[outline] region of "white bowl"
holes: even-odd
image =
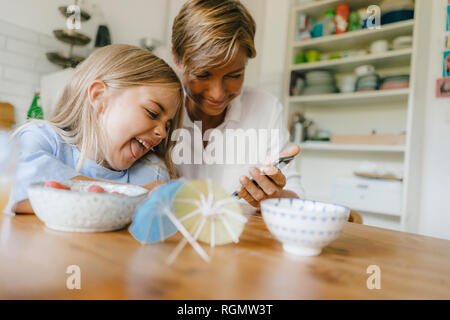
[[[378,40],[371,43],[370,49],[371,53],[380,53],[388,51],[389,47],[389,45],[388,41],[384,40]]]
[[[343,206],[314,201],[297,199],[283,198],[265,200],[261,202],[261,209],[263,218],[269,230],[277,239],[283,243],[283,247],[287,252],[304,256],[314,256],[320,254],[323,248],[336,239],[340,234],[349,216],[349,209]]]
[[[72,191],[44,187],[44,183],[36,183],[31,185],[28,189],[28,193],[31,204],[38,218],[44,222],[48,228],[61,231],[82,232],[100,232],[116,230],[124,227],[131,222],[132,217],[138,204],[146,198],[149,191],[139,186],[129,185],[125,185],[91,181],[72,180],[62,183],[65,185],[71,187]],[[105,189],[106,192],[118,192],[127,195],[123,196],[107,193],[91,193],[86,190],[92,185],[98,185]]]
[[[375,73],[375,67],[372,65],[363,65],[356,68],[355,69],[355,74],[359,77],[366,75]]]

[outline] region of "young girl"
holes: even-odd
[[[111,45],[97,50],[75,69],[75,73],[65,88],[52,117],[47,121],[33,121],[18,129],[18,137],[21,149],[10,206],[14,212],[27,213],[33,212],[28,199],[27,188],[33,183],[51,180],[64,181],[71,179],[106,180],[114,182],[141,185],[150,190],[161,181],[166,181],[175,176],[173,165],[170,156],[174,142],[170,140],[171,133],[181,125],[183,109],[184,94],[180,81],[172,69],[162,60],[145,50],[130,45]]]

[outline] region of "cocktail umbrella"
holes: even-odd
[[[238,201],[227,193],[220,187],[209,180],[189,180],[177,190],[174,200],[174,211],[176,216],[189,233],[193,236],[193,240],[199,240],[208,243],[212,246],[233,242],[237,243],[247,221],[243,215]],[[184,247],[189,241],[185,236],[170,255],[168,261],[169,265],[173,262]]]
[[[175,195],[174,202],[174,211],[176,216],[185,228],[189,232],[197,239],[203,242],[209,243],[211,247],[232,242],[237,243],[247,221],[243,214],[238,201],[232,197],[224,190],[216,184],[209,180],[189,180],[178,189]]]
[[[158,187],[152,191],[148,197],[137,209],[134,215],[132,224],[129,228],[129,232],[139,241],[144,244],[149,243],[160,242],[175,234],[179,230],[185,238],[194,248],[205,261],[209,261],[209,258],[201,247],[192,237],[174,215],[173,203],[173,199],[179,188],[185,184],[185,180],[173,180],[164,185]]]
[[[130,233],[139,241],[142,243],[150,243],[162,241],[176,233],[177,229],[168,216],[166,210],[171,208],[172,200],[173,197],[176,192],[183,183],[178,180],[174,180],[153,190],[147,199],[142,202],[136,210],[131,226],[129,228]]]

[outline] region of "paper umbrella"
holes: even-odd
[[[142,243],[149,243],[162,241],[179,231],[183,234],[184,238],[177,247],[169,260],[173,260],[188,241],[200,255],[208,262],[209,258],[196,240],[208,243],[211,247],[232,242],[237,243],[247,221],[242,212],[238,201],[229,195],[220,187],[209,180],[187,180],[181,179],[172,181],[153,190],[148,197],[137,209],[129,230],[132,235]]]

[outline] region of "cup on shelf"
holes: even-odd
[[[295,95],[301,95],[303,92],[305,84],[305,82],[303,78],[299,78],[296,80]]]
[[[341,92],[344,93],[351,93],[355,91],[356,77],[354,76],[346,76],[344,77],[343,77],[341,85]]]
[[[295,64],[299,64],[307,62],[305,54],[306,53],[300,52],[296,55]]]
[[[320,52],[316,50],[307,50],[305,54],[307,62],[316,62],[320,60]]]
[[[394,50],[398,50],[412,47],[412,36],[399,36],[394,39],[392,43],[392,46]]]
[[[371,53],[380,53],[388,51],[389,47],[388,41],[384,40],[379,40],[375,41],[371,44],[370,49]]]

